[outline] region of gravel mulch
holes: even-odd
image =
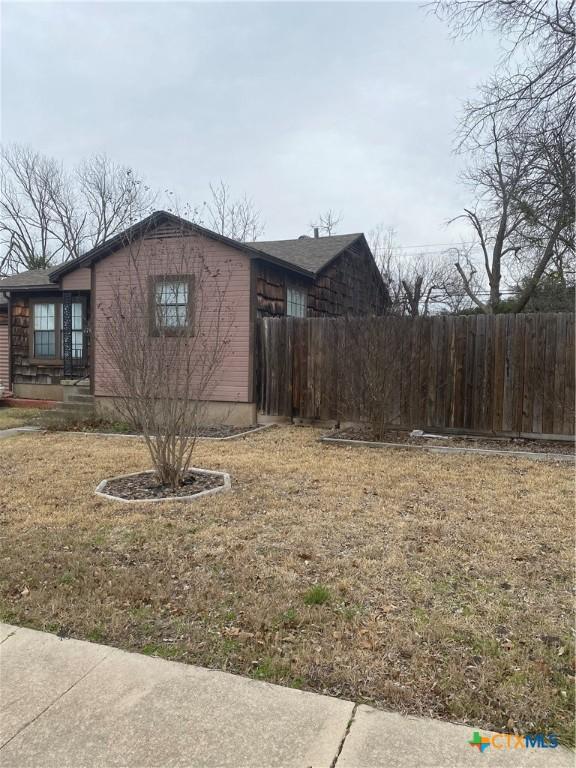
[[[138,500],[174,498],[193,495],[204,491],[213,489],[224,485],[224,480],[222,476],[197,474],[192,471],[186,475],[180,488],[175,491],[168,486],[159,484],[154,473],[143,473],[126,477],[115,478],[108,481],[103,491],[108,494],[129,500]]]
[[[438,446],[470,449],[519,451],[562,454],[571,455],[575,453],[575,442],[554,441],[516,438],[488,438],[472,436],[450,435],[436,435],[430,432],[431,437],[410,437],[410,432],[406,431],[394,430],[387,431],[381,439],[377,440],[370,426],[359,425],[331,431],[326,437],[350,440],[403,444],[415,446]]]

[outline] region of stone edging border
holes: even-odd
[[[128,438],[143,438],[142,434],[111,432],[99,432],[67,430],[44,430],[37,428],[40,431],[50,434],[80,435],[89,436],[113,437]],[[232,440],[256,433],[276,425],[272,423],[258,426],[240,433],[223,437],[199,436],[197,440],[224,441]]]
[[[391,448],[405,450],[418,450],[428,452],[446,454],[471,454],[493,456],[506,456],[518,458],[526,458],[534,460],[549,460],[569,462],[574,462],[576,457],[566,454],[520,451],[514,451],[487,449],[416,445],[384,442],[354,440],[342,438],[321,437],[319,442],[332,443],[339,445],[344,445],[377,448]]]
[[[204,496],[220,492],[231,491],[231,480],[229,474],[221,471],[207,470],[194,467],[190,467],[189,470],[203,475],[219,476],[224,479],[223,485],[193,494],[184,496],[149,499],[125,499],[105,492],[106,484],[112,480],[144,474],[149,474],[154,472],[154,470],[148,470],[120,475],[102,480],[95,489],[95,495],[101,496],[110,500],[129,504],[142,503],[156,503],[171,502],[192,501]]]

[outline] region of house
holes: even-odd
[[[127,271],[130,244],[138,242],[146,258],[146,269],[156,282],[166,275],[166,267],[158,267],[157,253],[175,254],[184,237],[200,242],[212,265],[226,264],[229,271],[229,288],[233,310],[230,341],[219,379],[211,395],[209,417],[215,420],[226,418],[230,423],[247,424],[256,421],[254,385],[255,345],[255,321],[257,316],[320,316],[384,314],[389,300],[385,285],[363,234],[330,236],[247,243],[238,242],[160,210],[134,226],[79,257],[50,269],[32,270],[0,280],[0,293],[7,300],[4,326],[0,314],[0,377],[16,397],[57,400],[66,399],[67,387],[81,379],[89,380],[95,403],[104,409],[112,396],[106,384],[107,361],[97,342],[104,329],[104,306]]]

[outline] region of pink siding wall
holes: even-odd
[[[0,325],[0,383],[2,383],[5,389],[10,389],[9,374],[9,342],[8,325]]]
[[[201,249],[202,257],[212,272],[219,270],[219,284],[224,287],[228,337],[224,360],[210,396],[210,401],[239,402],[250,402],[250,261],[244,254],[228,246],[199,236],[158,238],[150,235],[138,245],[138,263],[145,263],[143,270],[147,275],[170,274],[170,263],[177,264],[187,241],[193,249]],[[94,264],[94,292],[91,298],[94,323],[94,393],[98,396],[109,396],[113,394],[105,384],[113,373],[98,339],[106,324],[105,315],[114,303],[114,285],[129,286],[130,260],[134,255],[134,245],[131,252],[128,247],[116,252]],[[207,315],[214,310],[215,298],[206,300],[202,311]],[[182,268],[173,267],[172,271],[181,274]],[[158,339],[162,343],[170,343],[170,339]],[[202,317],[198,317],[195,322],[202,323]]]
[[[90,268],[78,268],[63,277],[61,283],[62,290],[90,290],[91,284],[91,272]]]

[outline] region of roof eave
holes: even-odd
[[[141,230],[145,229],[144,222],[148,221],[155,215],[157,222],[150,222],[152,228],[162,219],[167,219],[175,221],[192,230],[204,236],[217,241],[244,252],[252,259],[258,258],[265,260],[292,271],[313,278],[316,273],[297,266],[240,242],[219,234],[167,212],[159,211],[133,227],[138,227],[135,233],[135,237],[139,236]],[[49,277],[50,283],[56,283],[66,274],[79,268],[90,265],[94,262],[129,244],[131,239],[126,230],[113,238],[74,260],[60,266],[50,273]]]
[[[54,286],[51,282],[46,284],[25,285],[7,286],[0,286],[0,293],[14,293],[14,292],[38,290],[40,291],[48,289],[53,291],[57,289],[57,286]]]

